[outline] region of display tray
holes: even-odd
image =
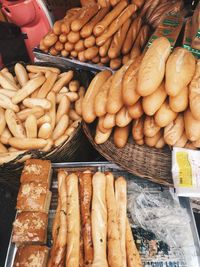
[[[44,52],[37,48],[34,48],[33,52],[36,59],[36,60],[41,61],[49,62],[59,64],[66,65],[64,66],[69,67],[76,68],[89,71],[98,72],[106,69],[111,71],[114,72],[112,69],[106,66],[101,66],[97,64],[91,63],[82,62],[76,59],[64,58],[66,57],[58,56],[53,56],[49,54]]]
[[[51,229],[57,203],[57,173],[60,168],[65,169],[69,172],[74,172],[87,170],[91,170],[92,172],[101,171],[112,171],[115,177],[122,176],[127,177],[128,187],[128,207],[132,197],[141,190],[141,192],[138,196],[137,200],[141,199],[141,196],[145,196],[150,200],[151,198],[169,200],[171,204],[165,207],[166,213],[170,215],[175,206],[179,211],[180,210],[184,211],[186,216],[184,221],[181,221],[178,215],[172,216],[168,216],[171,222],[170,227],[170,231],[165,222],[165,218],[164,213],[162,218],[165,237],[169,240],[169,236],[171,237],[173,242],[170,242],[170,245],[158,237],[156,228],[154,232],[137,224],[130,218],[135,239],[137,246],[140,251],[141,256],[144,267],[193,267],[200,267],[200,245],[194,218],[188,198],[177,198],[172,190],[164,186],[160,186],[147,180],[141,179],[123,170],[115,164],[111,164],[107,162],[91,162],[86,163],[57,163],[53,164],[53,176],[51,188],[52,194],[51,204],[49,213],[48,234],[47,246],[51,246]],[[10,241],[6,261],[4,267],[12,267],[14,262],[15,254],[17,250],[16,246]],[[163,212],[156,201],[154,206],[149,202],[145,210],[139,210],[141,214],[145,214],[151,210],[156,210],[158,217]],[[154,225],[156,226],[156,219],[152,213],[149,219],[149,226],[154,220]],[[179,227],[179,235],[177,236],[177,230]],[[176,243],[178,239],[181,244]]]

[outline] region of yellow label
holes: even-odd
[[[179,168],[179,186],[184,187],[192,187],[192,169],[190,163],[188,159],[188,153],[186,152],[177,152],[176,154],[176,158]]]

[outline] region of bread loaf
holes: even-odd
[[[171,110],[169,106],[167,99],[161,106],[157,112],[156,111],[155,117],[155,121],[158,126],[163,127],[167,126],[170,123],[177,117],[177,113]]]
[[[130,124],[124,127],[118,127],[116,126],[114,130],[114,133],[113,138],[115,146],[119,148],[123,148],[127,143],[130,131]]]
[[[184,113],[184,117],[185,131],[186,135],[189,140],[193,142],[194,141],[198,140],[200,137],[200,121],[195,119],[190,110],[191,109],[187,109]]]
[[[167,144],[173,146],[181,137],[184,131],[184,122],[183,115],[181,114],[179,114],[175,120],[169,124],[164,128],[164,139]]]
[[[178,95],[174,96],[170,96],[169,99],[169,105],[172,110],[176,112],[182,112],[187,109],[189,100],[188,91],[188,87],[184,87],[186,88],[182,88]]]
[[[190,107],[192,114],[193,115],[195,119],[200,120],[200,110],[199,112],[200,104],[199,105],[200,97],[200,90],[199,92],[200,84],[200,62],[199,60],[196,66],[196,69],[195,74],[189,86],[189,101]]]
[[[146,116],[144,122],[144,135],[147,137],[152,137],[156,135],[159,131],[161,127],[156,124],[155,121],[154,117],[152,116]]]

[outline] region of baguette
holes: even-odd
[[[3,88],[9,89],[12,90],[17,90],[19,89],[17,85],[12,81],[5,76],[6,75],[1,72],[0,73],[0,84],[2,87]]]
[[[0,136],[2,134],[6,127],[6,124],[5,113],[4,109],[0,107]]]
[[[58,52],[54,47],[51,47],[49,51],[49,53],[53,56],[57,56],[59,54],[59,50]]]
[[[78,93],[79,94],[79,98],[80,99],[76,100],[75,105],[75,109],[76,113],[80,116],[82,116],[82,104],[85,93],[85,88],[81,86]]]
[[[6,126],[2,133],[0,137],[0,142],[5,145],[8,145],[9,144],[8,141],[12,135],[10,132],[10,130],[6,127],[8,126]]]
[[[69,113],[69,117],[72,121],[81,120],[81,118],[76,112],[74,109],[70,109]]]
[[[17,115],[15,114],[13,110],[9,109],[8,108],[5,112],[5,119],[8,127],[10,131],[14,137],[17,137],[22,139],[26,137],[25,131],[23,126]]]
[[[134,140],[139,140],[143,139],[144,135],[144,120],[142,117],[138,119],[133,122],[132,129],[132,136]]]
[[[120,240],[120,235],[118,223],[118,217],[117,202],[115,197],[114,188],[114,178],[112,174],[113,173],[107,173],[106,176],[106,196],[107,212],[108,210],[107,217],[107,222],[108,248],[108,263],[110,267],[121,267],[123,266],[122,261],[122,256]]]
[[[137,89],[138,93],[142,96],[146,96],[152,94],[160,85],[164,77],[165,71],[165,63],[170,53],[171,46],[170,43],[167,38],[163,37],[160,37],[154,41],[143,57],[139,70],[138,77],[138,84]]]
[[[50,139],[47,139],[47,145],[42,149],[41,150],[45,152],[49,152],[47,151],[51,150],[51,148],[52,148],[54,144],[52,139],[48,138]]]
[[[143,97],[142,102],[143,109],[146,114],[150,116],[154,115],[156,112],[162,105],[167,97],[167,95],[165,90],[164,81],[153,93],[147,96]]]
[[[98,118],[98,122],[97,126],[98,130],[99,130],[103,133],[107,133],[108,131],[108,129],[106,128],[104,128],[103,124],[105,117],[106,116],[102,116]]]
[[[112,132],[112,128],[107,130],[107,132],[103,133],[98,129],[98,126],[96,129],[95,137],[94,139],[96,144],[102,144],[106,142],[109,138]]]
[[[144,113],[142,105],[141,98],[134,104],[135,105],[129,106],[127,107],[128,111],[128,112],[132,118],[133,119],[139,119],[143,114]]]
[[[184,122],[183,115],[181,114],[179,114],[176,119],[164,128],[164,138],[165,142],[169,145],[174,146],[176,142],[180,139],[184,131]]]
[[[116,70],[120,68],[122,64],[122,60],[120,56],[119,58],[111,59],[110,62],[110,68],[114,70]]]
[[[113,128],[116,124],[116,118],[115,114],[111,114],[107,113],[104,118],[103,125],[103,126],[105,129],[109,129]]]
[[[88,37],[84,40],[84,46],[87,48],[93,47],[95,45],[96,41],[95,37],[92,35]]]
[[[122,266],[125,267],[127,266],[126,257],[126,226],[127,200],[127,185],[126,180],[124,177],[120,176],[115,181],[115,195],[117,207],[118,221],[120,235],[120,239],[122,256]]]
[[[63,77],[60,77],[60,79],[56,81],[56,82],[51,90],[56,93],[58,93],[62,88],[64,86],[70,82],[72,80],[73,76],[73,71],[69,70],[71,71],[68,71],[61,76]]]
[[[80,52],[85,50],[84,41],[82,38],[81,40],[80,40],[76,43],[74,47],[75,51]]]
[[[176,112],[182,112],[186,110],[188,106],[189,98],[189,96],[188,87],[184,87],[186,88],[182,88],[180,92],[175,96],[170,96],[169,99],[169,105],[172,110]],[[197,108],[196,111],[194,112],[197,112]]]
[[[126,64],[130,59],[130,54],[126,54],[128,55],[123,55],[122,62],[122,64]]]
[[[19,110],[19,109],[18,105],[13,104],[13,103],[9,97],[5,95],[0,93],[0,107],[6,109],[10,109],[14,111],[14,112],[18,112]]]
[[[156,124],[155,121],[154,117],[152,116],[146,116],[144,122],[144,135],[147,137],[152,137],[156,135],[159,131],[162,128]]]
[[[0,94],[3,95],[7,96],[7,97],[11,98],[16,94],[16,90],[4,89],[0,89]]]
[[[89,6],[83,8],[82,11],[82,12],[78,18],[73,21],[72,20],[71,27],[72,31],[76,32],[80,31],[85,24],[98,12],[98,5],[96,4]]]
[[[17,63],[14,68],[17,79],[21,87],[23,87],[28,81],[29,80],[27,72],[23,65],[19,63]]]
[[[46,140],[37,138],[27,138],[11,137],[9,140],[9,144],[15,148],[22,150],[40,149],[44,148],[46,146],[47,142]]]
[[[41,76],[30,80],[23,86],[21,90],[18,90],[18,91],[15,96],[12,97],[12,100],[13,104],[17,104],[21,102],[23,100],[30,95],[42,85],[45,81],[46,80],[44,76]]]
[[[119,2],[121,1],[119,0],[110,0],[110,4],[113,6],[114,6]]]
[[[7,150],[6,146],[4,146],[0,141],[0,154],[7,153],[8,153],[8,148]]]
[[[25,122],[24,127],[25,125],[26,134],[27,138],[37,138],[37,120],[35,116],[31,114],[31,115],[28,116]]]
[[[31,65],[27,65],[26,68],[29,72],[37,73],[40,72],[46,73],[48,71],[54,72],[58,74],[60,74],[60,70],[58,68],[54,67],[41,66]]]
[[[55,140],[59,138],[60,136],[64,134],[69,125],[69,116],[67,114],[63,114],[65,115],[62,115],[55,128],[52,135],[52,139]]]
[[[39,90],[37,94],[37,98],[45,98],[47,95],[52,89],[58,77],[58,74],[56,73],[50,72],[50,74],[48,78],[46,80],[42,86]]]
[[[118,58],[116,57],[120,56],[121,49],[123,44],[128,30],[131,22],[131,19],[129,19],[124,22],[124,23],[115,34],[113,37],[110,47],[108,51],[108,55],[111,59]]]
[[[155,148],[161,149],[162,148],[166,145],[166,143],[163,136],[162,135],[155,145]]]
[[[126,220],[126,246],[127,262],[127,266],[130,267],[141,267],[143,266],[141,260],[140,256],[134,241],[130,225],[128,218]]]
[[[57,41],[55,45],[55,49],[60,53],[64,48],[64,44],[59,41]]]
[[[124,55],[128,54],[131,50],[131,48],[132,48],[137,36],[142,24],[142,18],[140,17],[138,17],[134,19],[129,29],[124,42],[122,47],[122,51],[123,55]]]
[[[87,48],[84,52],[84,56],[86,60],[91,60],[97,56],[99,51],[99,48],[96,46],[92,46],[94,47]]]
[[[165,101],[161,106],[157,112],[155,114],[155,121],[158,126],[163,127],[167,126],[170,123],[177,117],[177,113],[170,109],[169,105],[167,100],[165,100]]]
[[[70,102],[69,98],[65,95],[64,95],[61,100],[58,106],[56,114],[56,123],[58,123],[60,119],[64,114],[68,114],[70,109]]]
[[[81,211],[82,231],[83,236],[84,256],[84,262],[85,266],[91,266],[91,265],[93,261],[93,251],[92,232],[91,215],[90,210],[92,199],[92,176],[91,172],[88,171],[82,172],[79,177],[79,185],[80,203]]]
[[[99,49],[99,55],[102,57],[106,57],[108,53],[108,51],[112,41],[112,38],[110,38],[103,44],[105,45],[100,46]]]
[[[142,59],[143,58],[139,57],[133,62],[132,62],[126,71],[123,78],[122,83],[122,96],[124,104],[130,106],[134,105],[138,100],[139,100],[140,96],[137,91],[137,79],[139,67]]]
[[[50,117],[51,118],[51,122],[52,130],[54,129],[56,121],[56,98],[55,93],[51,91],[47,96],[47,101],[48,99],[51,103],[51,108],[47,113]]]
[[[198,120],[200,120],[199,103],[200,97],[199,90],[200,72],[200,67],[199,60],[196,66],[196,69],[195,74],[189,86],[189,102],[191,111],[193,116]]]
[[[73,80],[69,82],[69,91],[72,92],[77,92],[79,89],[80,88],[80,84],[78,80]]]
[[[47,114],[45,114],[45,115],[41,117],[38,119],[37,120],[37,125],[39,128],[42,124],[46,123],[50,123],[51,121],[51,119],[49,115]]]
[[[158,142],[162,136],[162,134],[161,130],[157,132],[156,135],[152,136],[154,137],[149,137],[145,136],[144,141],[145,139],[145,144],[150,147],[155,147]]]
[[[95,112],[98,117],[104,116],[106,113],[106,106],[109,90],[112,83],[113,77],[113,75],[112,74],[102,86],[102,88],[98,93],[95,98],[94,102],[94,106]]]
[[[114,129],[114,133],[113,137],[115,146],[118,148],[124,148],[127,143],[130,131],[130,125],[128,125],[124,127],[120,127],[116,126]]]
[[[129,62],[118,70],[115,74],[113,78],[111,86],[109,92],[106,107],[107,112],[111,114],[115,114],[121,109],[123,105],[122,94],[122,82],[125,72],[132,62],[133,61],[129,61]]]
[[[37,106],[31,109],[30,108],[24,109],[17,113],[18,118],[22,121],[25,121],[28,116],[32,114],[38,119],[44,115],[44,111],[41,107],[37,107]]]
[[[165,85],[167,94],[171,96],[175,96],[179,94],[181,90],[187,86],[191,81],[195,71],[195,57],[186,49],[179,47],[174,50],[167,61],[166,68],[166,74]]]
[[[108,27],[120,14],[128,4],[126,1],[121,1],[112,9],[113,10],[109,12],[100,22],[96,24],[93,30],[94,35],[96,36],[100,36]]]
[[[184,117],[185,131],[187,138],[192,142],[196,141],[196,140],[200,139],[200,121],[195,119],[190,110],[188,108],[184,113]]]
[[[59,37],[59,41],[64,44],[67,40],[68,39],[66,34],[64,33],[62,33]],[[62,26],[61,25],[61,27],[62,27]]]
[[[129,113],[126,107],[124,106],[123,106],[116,115],[116,125],[119,127],[124,127],[128,125],[132,120],[132,118]]]
[[[111,75],[111,72],[107,70],[106,70],[97,74],[92,81],[89,86],[83,99],[82,106],[82,115],[84,120],[88,123],[90,123],[94,121],[96,117],[95,111],[94,108],[94,104],[95,98],[98,93],[101,89],[102,86],[105,82]]]
[[[102,46],[106,41],[109,38],[114,34],[115,34],[120,27],[126,22],[126,20],[130,18],[135,11],[136,13],[137,7],[137,6],[133,4],[130,4],[122,11],[118,18],[117,18],[110,24],[108,28],[103,34],[96,38],[96,43],[98,46]]]
[[[92,182],[93,187],[92,208],[91,214],[92,218],[92,237],[94,249],[94,256],[93,260],[92,267],[108,267],[107,258],[106,248],[107,240],[107,215],[106,194],[106,176],[102,173],[98,172],[94,174]]]
[[[58,37],[55,33],[51,32],[49,33],[48,34],[44,36],[43,41],[44,46],[48,48],[52,46],[57,42],[58,38]]]
[[[0,165],[4,164],[16,159],[19,156],[23,155],[26,151],[27,150],[20,150],[22,151],[18,151],[3,153],[0,157]],[[31,155],[25,155],[21,157],[20,158],[18,161],[18,162],[22,162],[31,157],[29,156]]]
[[[28,108],[33,108],[37,106],[38,106],[44,109],[45,110],[49,110],[51,107],[51,103],[50,101],[46,99],[34,98],[27,98],[23,100],[23,105]]]
[[[176,147],[185,147],[186,143],[187,143],[188,139],[186,135],[185,131],[184,131],[180,138],[174,145]],[[196,141],[192,142],[195,143],[195,142]]]
[[[56,35],[60,35],[61,33],[61,27],[63,20],[59,20],[55,22],[53,26],[53,31]]]
[[[107,56],[105,57],[100,58],[100,62],[103,64],[107,64],[110,60],[111,59]]]
[[[65,50],[68,52],[70,52],[74,50],[75,45],[69,42],[66,42],[64,46]]]
[[[70,31],[70,32],[67,36],[68,41],[73,44],[77,43],[80,39],[80,34],[81,33],[77,32]]]
[[[55,139],[54,146],[57,147],[59,146],[68,140],[70,136],[67,134],[65,134],[61,136],[56,140]],[[69,126],[68,130],[70,128]]]
[[[49,139],[51,136],[52,132],[52,128],[51,123],[47,122],[46,122],[42,124],[39,129],[38,133],[38,137],[44,139]]]
[[[93,30],[95,26],[98,22],[102,20],[109,11],[109,7],[103,7],[105,8],[101,8],[95,16],[82,28],[80,34],[82,38],[86,38],[92,35]]]
[[[78,57],[79,61],[85,62],[86,60],[84,54],[85,51],[81,51],[78,53]]]

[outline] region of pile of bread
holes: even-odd
[[[47,152],[54,147],[58,147],[69,139],[74,131],[79,125],[81,118],[81,105],[83,96],[85,92],[84,87],[80,86],[80,82],[73,79],[74,73],[70,70],[62,73],[58,68],[45,66],[27,65],[25,68],[22,64],[17,63],[14,68],[15,72],[14,76],[6,67],[0,71],[0,160],[0,164],[10,161],[27,150],[36,149]]]
[[[113,174],[109,172],[105,173],[100,172],[92,173],[88,170],[81,172],[68,172],[65,170],[58,170],[58,204],[52,228],[52,234],[53,244],[51,248],[50,256],[47,267],[61,266],[76,267],[90,266],[91,267],[131,267],[135,266],[142,267],[142,263],[132,235],[131,229],[127,215],[127,185],[124,177],[114,178]]]
[[[183,7],[183,1],[174,1],[170,2],[165,0],[147,0],[149,1],[133,0],[130,4],[125,0],[120,1],[99,1],[99,3],[91,3],[81,8],[75,8],[68,11],[63,19],[55,22],[52,31],[47,34],[41,41],[39,47],[42,51],[47,52],[54,56],[59,55],[66,57],[76,58],[81,62],[89,61],[97,64],[110,66],[113,69],[117,69],[129,59],[139,55],[144,48],[151,33],[150,29],[157,26],[165,12],[176,11],[180,11]]]
[[[83,119],[88,123],[92,123],[98,116],[98,122],[96,130],[95,141],[98,145],[104,143],[110,136],[113,129],[114,133],[114,142],[117,147],[122,148],[127,144],[130,131],[136,144],[141,145],[145,144],[151,147],[162,148],[167,144],[171,146],[185,147],[194,149],[200,147],[200,64],[190,52],[184,48],[178,47],[171,52],[170,42],[164,37],[160,37],[154,41],[145,54],[135,59],[129,61],[114,74],[106,70],[97,74],[92,81],[83,99],[82,112]]]

